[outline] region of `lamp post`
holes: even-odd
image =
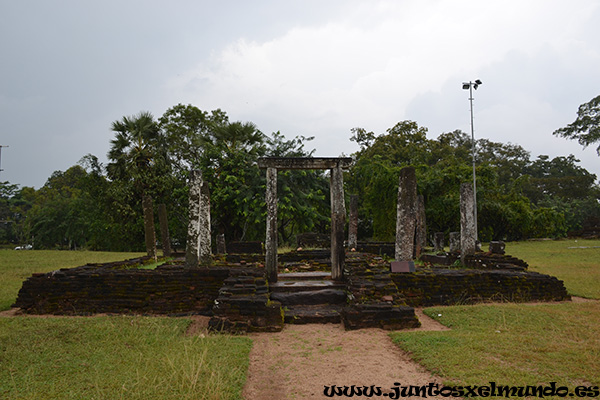
[[[2,148],[7,148],[10,146],[4,145],[0,145],[0,172],[4,171],[1,167],[1,154]]]
[[[476,179],[476,168],[475,141],[474,136],[473,113],[473,89],[477,90],[482,81],[478,79],[473,82],[463,82],[462,87],[465,90],[469,90],[470,98],[469,96],[470,106],[471,129],[472,143],[472,157],[473,179],[474,206],[475,237],[478,242],[477,212],[477,202]]]

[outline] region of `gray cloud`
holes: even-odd
[[[39,188],[54,170],[65,170],[89,152],[104,158],[112,135],[109,129],[111,121],[146,109],[158,116],[177,103],[191,103],[208,110],[222,108],[234,119],[254,121],[265,133],[279,130],[288,136],[314,134],[317,154],[335,156],[357,150],[349,139],[351,127],[359,126],[381,133],[402,119],[411,119],[429,128],[431,138],[454,129],[469,130],[468,94],[459,87],[463,80],[482,79],[485,83],[475,94],[475,134],[493,140],[520,144],[533,154],[565,155],[572,153],[583,160],[583,166],[600,175],[599,161],[593,149],[582,151],[578,144],[551,136],[552,131],[573,121],[578,105],[600,94],[599,6],[593,0],[515,1],[391,1],[364,2],[354,1],[224,1],[106,1],[100,3],[34,0],[0,3],[0,55],[0,144],[12,146],[2,152],[2,179]]]

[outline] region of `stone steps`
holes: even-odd
[[[284,323],[293,324],[316,324],[331,323],[338,324],[342,322],[341,313],[343,305],[298,305],[296,306],[290,306],[284,307]]]
[[[341,323],[341,312],[347,301],[346,287],[344,283],[332,281],[330,272],[303,272],[282,274],[278,275],[279,281],[270,285],[271,300],[280,302],[284,311],[284,322],[294,324],[325,323]]]
[[[328,289],[344,290],[346,286],[342,283],[329,280],[313,280],[309,281],[301,280],[291,280],[287,281],[280,281],[270,285],[270,289],[272,293],[286,293],[306,291],[312,291]]]

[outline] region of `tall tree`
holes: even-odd
[[[581,105],[578,110],[576,120],[570,124],[553,132],[554,135],[570,139],[576,139],[584,148],[595,143],[600,143],[600,95]],[[597,152],[600,156],[600,144],[596,149]]]
[[[111,126],[111,130],[115,133],[115,138],[111,142],[111,146],[107,157],[111,160],[107,167],[108,176],[112,179],[126,182],[131,181],[142,199],[142,204],[144,219],[144,231],[147,254],[152,257],[156,257],[156,240],[151,189],[160,175],[156,171],[165,166],[166,161],[164,155],[165,145],[159,127],[152,114],[146,111],[142,111],[136,115],[130,116],[125,116],[120,120],[114,121]]]

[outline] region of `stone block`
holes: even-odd
[[[390,264],[390,272],[394,273],[398,273],[415,272],[415,265],[413,261],[392,261]]]

